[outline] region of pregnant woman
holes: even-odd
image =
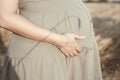
[[[2,72],[2,80],[102,80],[100,61],[98,47],[95,38],[93,27],[93,23],[92,18],[87,7],[86,7],[82,1],[78,0],[0,0],[0,23],[1,27],[8,30],[13,32],[12,35],[11,40],[4,58],[4,64]],[[19,8],[19,13],[17,12],[18,10]]]

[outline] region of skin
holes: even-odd
[[[40,41],[47,36],[49,36],[42,42],[46,42],[54,45],[58,47],[60,51],[62,51],[64,55],[68,57],[72,57],[78,55],[80,52],[80,48],[76,41],[76,39],[83,39],[86,37],[84,36],[79,35],[77,34],[71,33],[67,33],[60,35],[62,34],[57,34],[52,32],[52,35],[50,32],[52,31],[50,31],[39,26],[34,24],[27,19],[21,15],[17,13],[18,7],[18,0],[0,0],[0,26],[3,28],[18,34],[22,36],[33,40]],[[66,34],[67,36],[67,37],[65,36]],[[67,39],[68,37],[68,41]],[[67,41],[67,45],[66,43]],[[65,47],[62,47],[63,46]]]

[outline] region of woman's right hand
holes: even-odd
[[[65,56],[70,57],[76,56],[80,53],[81,49],[79,45],[77,44],[76,39],[79,39],[80,40],[85,38],[85,36],[81,36],[77,34],[71,33],[66,33],[62,35],[60,36],[62,36],[61,41],[61,43],[59,43],[61,46],[58,45],[57,47],[58,47],[61,52],[62,50],[62,52]]]

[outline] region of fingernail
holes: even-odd
[[[82,36],[82,38],[85,38],[85,36]]]

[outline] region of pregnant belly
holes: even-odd
[[[39,26],[37,27],[41,27],[52,31],[59,34],[64,33],[74,33],[82,35],[85,35],[86,37],[86,39],[82,40],[77,40],[78,44],[82,47],[84,47],[89,48],[90,46],[90,39],[92,31],[92,29],[93,25],[91,21],[92,19],[90,14],[87,8],[83,5],[82,5],[80,6],[79,6],[75,8],[70,8],[64,11],[64,10],[58,12],[54,12],[49,14],[43,14],[43,15],[40,13],[33,13],[25,12],[21,12],[21,15],[28,19],[29,20],[33,23],[37,25]],[[36,44],[38,44],[36,48],[32,50],[36,52],[42,52],[39,50],[43,50],[44,53],[44,50],[42,48],[42,46],[47,48],[51,51],[58,51],[58,49],[54,46],[50,44],[44,43],[40,43],[39,45],[37,41],[29,39],[26,38],[16,34],[13,34],[8,49],[8,55],[21,57],[28,53],[29,53],[34,46],[36,46]]]

